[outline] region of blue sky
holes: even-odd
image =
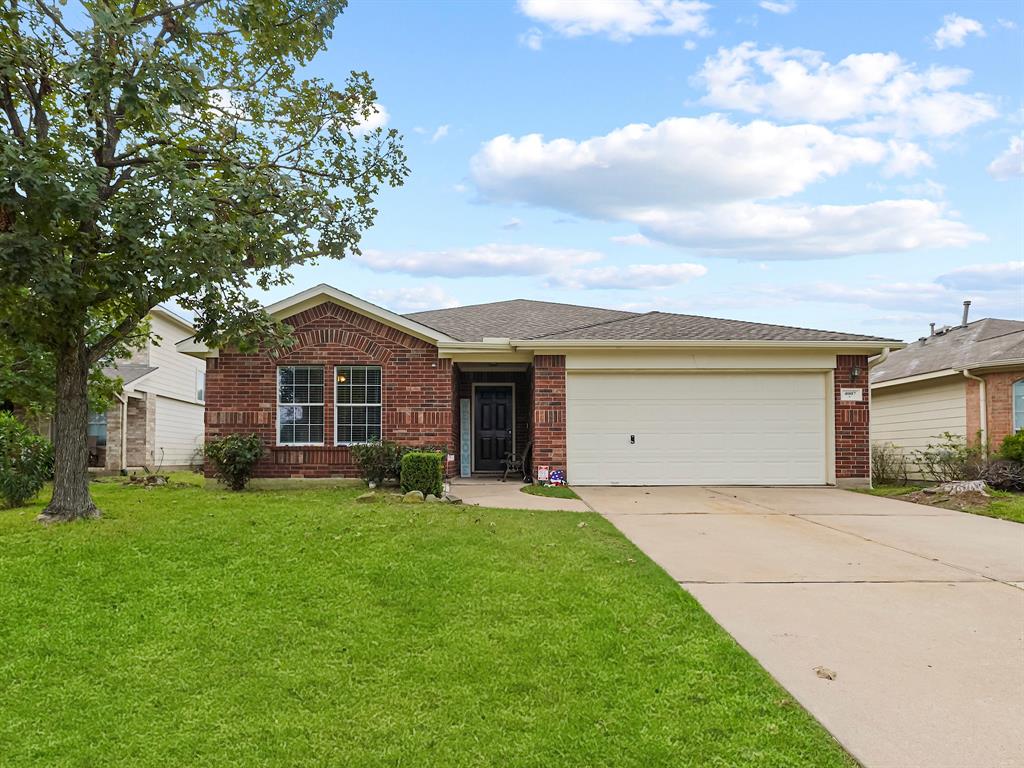
[[[377,225],[364,237],[364,256],[297,269],[294,284],[267,295],[268,302],[323,281],[401,312],[522,297],[647,311],[657,309],[911,338],[924,334],[928,322],[955,323],[963,298],[974,300],[973,316],[1024,317],[1024,185],[1021,132],[1024,128],[1024,4],[1017,2],[693,2],[512,0],[482,3],[354,2],[310,70],[341,82],[350,69],[367,69],[375,80],[386,124],[403,132],[412,173],[405,186],[381,195]]]

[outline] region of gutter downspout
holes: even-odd
[[[891,347],[885,347],[878,356],[868,361],[868,385],[867,389],[869,422],[869,468],[873,466],[873,442],[871,438],[871,422],[870,418],[872,393],[871,395],[870,373],[871,369],[886,361],[889,356],[891,351]],[[872,479],[869,479],[869,487],[873,487]]]
[[[987,455],[988,451],[987,416],[987,388],[985,379],[970,373],[968,369],[963,369],[962,373],[967,379],[974,380],[979,382],[979,420],[981,444]]]
[[[117,394],[116,397],[121,403],[120,412],[120,438],[119,453],[120,465],[119,470],[122,474],[126,472],[127,464],[126,460],[127,454],[127,431],[128,399],[126,394]]]

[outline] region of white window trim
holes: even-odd
[[[282,405],[291,406],[297,405],[302,406],[322,406],[326,417],[326,386],[324,386],[324,398],[322,403],[280,403],[281,371],[287,368],[293,369],[298,368],[325,368],[321,365],[309,364],[294,364],[277,366],[275,400],[275,445],[281,447],[295,447],[299,446],[322,447],[326,444],[323,440],[316,442],[281,442],[280,437],[280,409]],[[323,427],[326,432],[326,419],[325,417]]]
[[[338,364],[333,367],[334,375],[333,392],[334,396],[333,411],[333,435],[334,445],[338,447],[347,447],[357,445],[366,445],[376,441],[361,441],[346,442],[337,440],[338,430],[338,409],[343,406],[380,407],[380,422],[381,436],[379,440],[383,441],[384,437],[383,409],[384,403],[384,375],[383,366],[375,364]],[[339,403],[337,397],[338,382],[337,381],[338,369],[343,367],[348,368],[376,368],[380,370],[381,384],[380,404],[365,404]]]
[[[1018,387],[1024,388],[1024,379],[1019,379],[1011,383],[1010,400],[1011,398],[1011,415],[1013,431],[1015,433],[1020,430],[1024,429],[1024,412],[1018,413],[1017,404],[1018,397],[1016,391]]]
[[[195,383],[195,401],[201,403],[205,403],[206,377],[206,370],[196,370]],[[200,393],[202,393],[202,397],[200,397]]]

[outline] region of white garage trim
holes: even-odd
[[[825,485],[834,480],[831,372],[821,371],[744,371],[566,372],[567,466],[570,483],[581,485]]]

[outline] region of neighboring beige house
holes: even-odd
[[[984,319],[966,324],[967,309],[965,305],[964,322],[959,326],[937,330],[902,349],[893,352],[873,368],[871,376],[871,419],[873,443],[890,443],[911,452],[937,442],[940,434],[948,432],[997,450],[1006,436],[1024,428],[1024,320]]]
[[[200,465],[204,431],[205,362],[176,351],[176,343],[194,334],[194,329],[188,321],[164,307],[155,307],[149,317],[154,338],[127,359],[103,371],[110,376],[120,376],[124,383],[123,393],[108,412],[91,414],[88,431],[90,467],[98,471],[177,469]]]

